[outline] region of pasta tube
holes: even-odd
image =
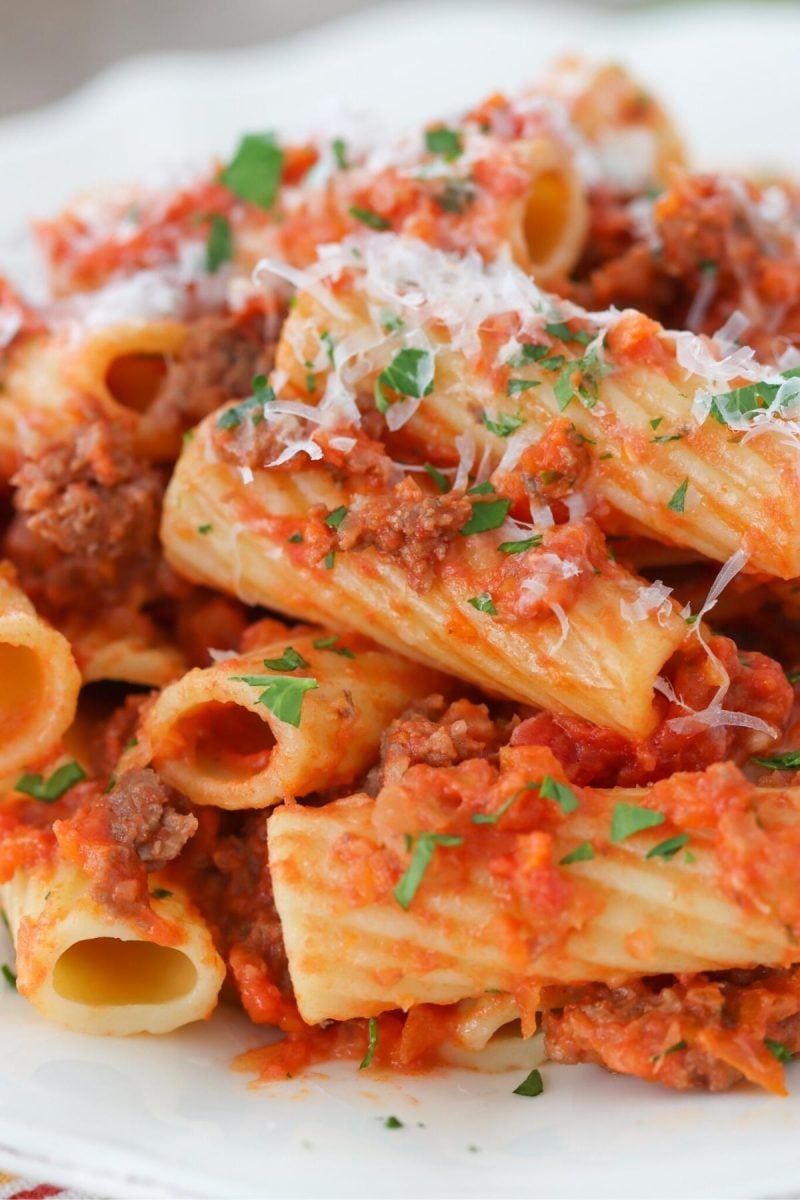
[[[600,498],[652,537],[724,562],[742,548],[748,556],[748,569],[786,578],[800,576],[800,530],[795,519],[797,452],[791,417],[795,382],[753,361],[751,352],[725,357],[723,349],[685,332],[674,335],[639,314],[591,314],[539,292],[508,264],[502,274],[469,258],[459,259],[383,234],[359,250],[359,259],[345,250],[316,267],[284,326],[276,364],[296,393],[313,406],[325,395],[331,364],[325,347],[331,347],[337,380],[362,408],[374,404],[375,388],[404,348],[428,355],[433,377],[430,391],[386,418],[402,445],[438,465],[452,464],[454,438],[469,436],[478,462],[512,468],[559,417],[568,421],[592,464],[584,495]],[[453,296],[470,296],[470,308],[451,303]]]
[[[0,563],[0,779],[10,778],[19,769],[36,764],[51,753],[74,718],[81,679],[68,641],[41,619],[17,584],[14,570],[8,563]]]
[[[322,631],[287,631],[279,641],[273,635],[247,653],[205,669],[195,669],[164,689],[146,718],[143,737],[151,747],[153,761],[163,779],[180,790],[194,803],[228,809],[262,808],[316,791],[351,784],[373,764],[384,728],[415,700],[448,687],[443,676],[377,648],[364,638],[352,635],[343,639]]]
[[[17,988],[46,1018],[78,1032],[120,1036],[142,1033],[166,1033],[192,1021],[208,1017],[213,1010],[226,972],[209,932],[182,889],[169,880],[168,887],[155,890],[152,901],[160,928],[171,931],[169,939],[149,937],[136,922],[124,920],[90,898],[82,872],[60,861],[28,871],[19,870],[8,884],[0,885],[0,897],[16,947]]]
[[[798,958],[797,944],[779,909],[761,900],[757,907],[720,882],[721,836],[711,825],[667,838],[663,813],[652,807],[672,781],[646,789],[578,793],[545,774],[562,805],[576,808],[560,822],[551,843],[543,832],[498,836],[498,817],[473,808],[486,823],[460,825],[458,835],[407,831],[418,855],[429,838],[411,903],[400,893],[422,860],[389,852],[381,806],[404,813],[402,790],[385,789],[377,802],[360,795],[316,809],[294,807],[275,811],[268,823],[269,858],[275,896],[299,1010],[307,1022],[366,1016],[419,1003],[446,1004],[497,989],[514,994],[547,984],[599,981],[615,987],[632,977],[769,965],[787,965]],[[800,793],[785,793],[778,827],[791,830],[800,813]],[[516,853],[522,855],[521,897],[514,898],[514,877],[506,867]],[[704,776],[686,776],[687,791],[704,795]],[[427,770],[425,795],[436,794],[435,771]],[[775,793],[764,791],[762,816],[774,801]],[[631,829],[620,840],[618,824],[628,820]]]
[[[558,556],[542,557],[542,569],[582,575],[581,589],[563,611],[525,609],[496,621],[482,596],[495,565],[506,556],[496,552],[503,533],[458,537],[447,565],[424,591],[415,589],[403,564],[372,549],[337,551],[324,559],[302,540],[305,520],[314,506],[342,516],[351,498],[328,471],[314,466],[299,472],[260,471],[245,485],[236,466],[214,458],[215,419],[204,422],[181,457],[166,496],[161,536],[169,562],[183,575],[294,616],[371,635],[393,650],[524,702],[576,714],[627,733],[644,736],[654,724],[653,684],[664,663],[685,638],[685,624],[670,607],[642,613],[642,618],[627,622],[621,614],[620,602],[636,603],[642,583],[606,558],[602,566],[558,567]]]

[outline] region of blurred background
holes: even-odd
[[[376,6],[376,0],[0,0],[0,118],[56,100],[107,66],[132,55],[154,51],[223,49],[261,43],[322,24],[346,14]],[[529,13],[537,8],[566,10],[577,23],[582,10],[656,7],[645,0],[539,0],[520,0],[520,6]],[[671,0],[676,7],[702,7],[702,0]]]

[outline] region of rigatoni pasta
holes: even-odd
[[[36,309],[0,282],[0,487],[3,501],[0,605],[0,900],[16,946],[16,987],[48,1019],[98,1034],[164,1033],[209,1014],[224,987],[252,1021],[281,1032],[238,1064],[275,1082],[329,1058],[350,1058],[364,1075],[456,1065],[532,1070],[515,1091],[538,1096],[556,1063],[590,1062],[675,1088],[723,1089],[744,1080],[781,1094],[784,1063],[800,1052],[799,638],[792,622],[800,563],[797,505],[800,380],[800,202],[795,184],[691,173],[669,116],[622,68],[566,61],[521,97],[491,96],[464,113],[370,147],[343,136],[288,145],[275,133],[247,133],[230,158],[181,187],[78,202],[39,229],[55,297]]]

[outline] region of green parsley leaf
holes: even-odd
[[[397,332],[405,326],[405,321],[401,317],[385,310],[379,313],[379,321],[382,329],[386,334]]]
[[[104,789],[104,794],[108,794],[112,792],[115,788],[117,784],[117,776],[116,772],[112,772],[109,777],[106,787]]]
[[[472,815],[471,819],[473,824],[497,824],[502,816],[509,810],[511,806],[516,800],[527,788],[521,788],[513,793],[498,809],[491,813],[479,812]],[[485,989],[488,991],[498,991],[498,989]],[[527,785],[533,787],[536,785]]]
[[[575,389],[572,381],[573,369],[570,365],[559,377],[554,388],[554,394],[558,405],[559,411],[564,411],[571,402],[575,395]]]
[[[506,396],[513,397],[533,388],[540,386],[540,381],[536,380],[528,380],[520,378],[511,378],[507,381],[506,390]],[[524,423],[520,420],[520,424]]]
[[[398,1129],[404,1127],[402,1122],[394,1115],[389,1115],[386,1119],[384,1123],[385,1128],[390,1129]]]
[[[216,273],[223,264],[232,260],[233,256],[233,237],[229,220],[225,216],[218,214],[213,214],[211,218],[211,224],[206,243],[206,271],[211,274]]]
[[[310,664],[291,646],[287,646],[282,656],[278,659],[264,660],[264,666],[273,671],[290,671],[302,668],[307,668]]]
[[[269,395],[261,393],[252,396],[225,410],[217,420],[217,427],[224,430],[232,430],[238,428],[248,417],[254,426],[259,425],[264,419],[263,408],[265,401],[275,399],[271,388],[267,388]]]
[[[773,403],[782,385],[777,383],[756,382],[713,397],[709,413],[719,423],[728,425],[743,417],[750,417]],[[800,368],[792,368],[781,373],[784,380],[799,377]]]
[[[462,215],[475,201],[477,194],[474,184],[471,180],[453,179],[446,181],[442,190],[433,196],[434,201],[442,211]]]
[[[74,785],[87,778],[85,771],[77,762],[71,761],[60,766],[45,780],[41,774],[24,773],[14,785],[16,791],[30,796],[45,804],[55,803]]]
[[[440,493],[445,494],[449,492],[451,487],[451,483],[443,473],[429,463],[424,463],[424,470],[433,481]]]
[[[684,861],[687,865],[691,865],[696,863],[696,856],[690,851],[686,851],[684,855]]]
[[[669,509],[679,514],[683,514],[684,512],[686,495],[689,481],[687,476],[679,486],[667,504]]]
[[[533,1069],[518,1087],[513,1090],[513,1094],[529,1097],[534,1097],[543,1093],[544,1089],[543,1081],[539,1069]]]
[[[565,342],[576,342],[585,345],[589,343],[594,339],[594,335],[588,331],[583,330],[573,331],[566,323],[560,322],[546,324],[544,327],[545,332],[549,335]]]
[[[207,523],[197,527],[197,532],[202,535],[206,535],[211,532],[213,527],[211,523]]]
[[[463,845],[464,838],[456,836],[423,832],[412,841],[413,849],[411,860],[407,869],[394,889],[393,894],[397,902],[404,910],[408,910],[432,860],[437,846],[450,847]]]
[[[665,444],[683,439],[683,434],[678,433],[676,434],[658,436],[652,439],[652,444]]]
[[[467,602],[478,611],[492,615],[496,615],[497,611],[489,592],[483,592],[478,595],[469,598]]]
[[[236,676],[231,678],[265,689],[258,698],[258,703],[263,704],[278,719],[299,728],[303,698],[306,692],[318,689],[319,685],[315,679],[309,677],[256,675],[254,676]]]
[[[484,426],[491,432],[503,438],[507,437],[521,427],[525,422],[524,418],[505,413],[498,413],[495,418],[490,418],[488,414],[484,413],[482,419]],[[521,382],[525,381],[510,381],[510,383]]]
[[[649,423],[651,427],[654,431],[662,424],[664,419],[663,416],[659,416],[650,420]]]
[[[498,550],[505,554],[512,554],[521,553],[531,548],[539,547],[542,543],[542,535],[535,534],[530,537],[514,541],[510,541],[499,544]]]
[[[611,841],[615,843],[621,842],[643,830],[661,825],[666,819],[664,814],[656,810],[647,809],[639,806],[625,803],[617,803],[614,808],[612,815],[611,832]]]
[[[369,1067],[372,1062],[378,1042],[378,1031],[377,1022],[374,1017],[370,1017],[368,1024],[368,1047],[365,1055],[359,1065],[359,1070],[363,1070]]]
[[[787,672],[786,677],[788,682],[793,685],[800,681],[800,671],[795,671],[793,672]]]
[[[331,334],[328,330],[324,330],[319,335],[319,341],[325,347],[329,363],[332,368],[335,364],[334,354],[335,350],[335,345],[334,340]]]
[[[473,486],[467,490],[466,495],[478,495],[495,494],[496,490],[493,484],[488,480]]]
[[[151,896],[160,900],[166,899],[172,897],[173,892],[167,889],[161,887],[157,887],[151,892]]]
[[[530,363],[540,361],[548,357],[550,350],[549,346],[542,344],[529,344],[527,343],[520,346],[518,353],[509,361],[509,365],[513,367],[522,367]]]
[[[425,134],[425,144],[429,153],[439,155],[450,161],[459,157],[463,150],[463,140],[459,131],[442,127],[427,130]]]
[[[347,515],[348,511],[347,506],[341,505],[329,513],[324,520],[325,525],[332,529],[338,529],[341,525]]]
[[[573,850],[561,858],[559,865],[569,865],[573,863],[592,860],[595,856],[594,848],[590,842],[584,841]]]
[[[343,170],[348,169],[349,165],[347,158],[347,150],[345,141],[340,137],[336,137],[331,144],[331,149],[338,168]]]
[[[769,757],[753,757],[752,761],[770,770],[793,770],[800,769],[800,750],[789,751],[782,754]]]
[[[289,543],[296,544],[302,544],[304,540],[302,534],[298,531],[294,533],[287,539]]]
[[[385,392],[386,387],[401,395],[417,398],[421,398],[430,394],[434,385],[434,372],[432,356],[429,351],[407,347],[398,352],[389,366],[379,373],[375,387],[376,404],[380,412],[387,412],[390,401]]]
[[[279,188],[283,166],[283,153],[276,141],[274,133],[244,135],[234,157],[222,173],[221,181],[231,191],[242,199],[264,209],[270,209],[274,204]]]
[[[685,1040],[681,1039],[661,1052],[650,1057],[650,1062],[657,1062],[669,1055],[687,1049],[687,1044]]]
[[[555,800],[564,815],[575,811],[579,806],[579,801],[573,790],[568,786],[557,781],[547,774],[542,781],[539,789],[541,797]]]
[[[17,988],[17,977],[13,970],[5,963],[0,968],[0,970],[8,986],[14,990]]]
[[[655,846],[645,854],[646,859],[657,858],[663,858],[670,861],[677,853],[682,848],[689,842],[689,834],[684,833],[665,840]]]
[[[340,656],[355,660],[356,655],[353,651],[346,647],[336,645],[339,639],[337,635],[332,635],[314,640],[312,644],[317,649],[328,649]]]
[[[786,1063],[791,1061],[793,1056],[788,1047],[783,1043],[766,1038],[764,1038],[764,1045],[777,1060],[782,1063]]]
[[[350,206],[348,210],[349,214],[355,219],[373,230],[384,231],[391,228],[391,222],[387,219],[379,214],[369,209],[357,206]]]
[[[324,569],[329,570],[333,569],[335,561],[335,551],[331,550],[324,558],[323,561],[323,565]]]
[[[506,499],[496,499],[498,500],[473,502],[471,516],[460,532],[466,536],[496,529],[500,527],[507,517],[511,502]]]

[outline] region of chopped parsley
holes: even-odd
[[[211,218],[211,224],[206,243],[206,268],[209,274],[215,274],[222,265],[232,260],[233,256],[233,237],[229,219],[223,215],[213,214]]]
[[[307,668],[310,664],[291,646],[288,645],[281,657],[277,659],[264,660],[264,666],[273,671],[291,671],[302,668]]]
[[[300,726],[302,704],[306,692],[318,689],[319,685],[314,677],[276,676],[255,675],[251,676],[236,676],[232,678],[263,689],[258,699],[258,703],[262,704],[278,719],[295,727]]]
[[[560,322],[549,323],[544,326],[545,332],[549,335],[565,342],[576,342],[585,345],[589,343],[594,339],[594,335],[588,331],[581,330],[573,331],[566,323]]]
[[[405,324],[403,318],[385,310],[379,314],[379,322],[384,332],[388,334],[396,332],[403,328]]]
[[[461,155],[463,148],[463,140],[459,131],[443,127],[427,130],[425,134],[425,144],[429,153],[440,155],[448,161],[452,161]]]
[[[667,507],[671,510],[679,514],[683,514],[684,512],[687,490],[689,481],[687,476],[676,490],[670,499],[667,503]]]
[[[347,515],[348,511],[347,506],[341,505],[329,513],[324,520],[325,525],[334,530],[339,528]]]
[[[665,840],[661,842],[649,850],[645,856],[647,859],[658,858],[663,858],[670,861],[689,841],[689,833],[684,833]]]
[[[521,427],[525,422],[524,418],[505,413],[497,413],[493,419],[485,412],[482,418],[483,425],[491,432],[503,438],[507,437]]]
[[[793,685],[800,681],[800,671],[794,671],[792,672],[787,672],[786,677],[788,682]]]
[[[355,219],[373,230],[384,231],[391,228],[391,222],[387,219],[376,212],[372,210],[357,206],[350,206],[348,210],[349,214]]]
[[[480,495],[495,494],[496,490],[493,484],[488,480],[473,486],[467,490],[466,495]]]
[[[575,811],[579,806],[578,798],[570,787],[555,780],[550,776],[546,774],[539,787],[540,797],[555,800],[563,813],[568,814]]]
[[[544,1090],[543,1081],[539,1069],[533,1069],[517,1088],[513,1089],[513,1094],[529,1097],[533,1097],[541,1095]]]
[[[14,972],[7,964],[3,963],[0,969],[5,980],[9,987],[16,991],[17,985],[17,977]]]
[[[650,1057],[650,1062],[661,1062],[666,1056],[688,1049],[687,1044],[685,1040],[681,1039],[664,1050]]]
[[[652,439],[652,444],[664,444],[679,440],[682,440],[683,435],[681,432],[676,434],[664,435],[658,436]]]
[[[424,463],[424,470],[433,481],[440,493],[445,494],[449,492],[451,487],[450,482],[443,473],[429,463]]]
[[[504,499],[496,499],[498,500],[473,502],[471,516],[460,532],[466,536],[496,529],[500,527],[506,519],[511,504],[510,500]]]
[[[521,553],[535,547],[539,547],[542,543],[542,534],[535,534],[527,538],[513,541],[504,542],[498,545],[498,550],[505,554],[512,554]]]
[[[393,894],[398,903],[404,910],[408,910],[432,860],[437,846],[452,847],[463,845],[464,838],[457,836],[423,832],[418,835],[416,839],[411,839],[410,850],[413,845],[412,857],[407,869],[394,889]]]
[[[446,181],[441,192],[434,195],[433,199],[442,211],[457,214],[463,214],[476,199],[476,191],[474,185],[470,180],[453,179]]]
[[[368,1046],[364,1057],[359,1065],[359,1070],[364,1070],[370,1066],[374,1057],[378,1042],[378,1031],[377,1022],[374,1017],[370,1017],[368,1024]]]
[[[786,752],[782,754],[764,758],[758,757],[754,757],[752,761],[770,770],[791,770],[800,769],[800,750]]]
[[[294,533],[287,539],[289,543],[296,544],[302,544],[304,540],[302,534],[298,531]]]
[[[533,388],[540,386],[540,381],[536,380],[528,380],[520,378],[511,378],[507,381],[506,390],[506,396],[513,397]]]
[[[314,640],[312,644],[317,649],[328,649],[341,656],[351,659],[355,659],[356,655],[351,649],[336,644],[339,640],[338,635],[332,635]]]
[[[478,595],[469,598],[467,602],[478,611],[492,615],[496,615],[497,611],[489,592],[483,592]]]
[[[687,850],[684,855],[684,862],[688,865],[692,865],[696,863],[696,857],[693,852]]]
[[[172,897],[173,892],[162,887],[156,887],[151,893],[152,897],[161,900]]]
[[[232,430],[238,428],[248,417],[251,421],[253,426],[259,425],[264,419],[263,407],[265,403],[274,400],[274,393],[262,375],[253,380],[254,395],[225,410],[217,420],[217,427],[224,430]]]
[[[283,154],[273,133],[244,135],[232,160],[222,173],[221,181],[233,193],[246,201],[264,209],[272,208],[278,193],[283,167]]]
[[[343,170],[348,169],[349,165],[347,157],[347,149],[345,141],[340,137],[336,137],[331,144],[331,150],[335,161],[338,167]]]
[[[388,410],[390,400],[385,393],[387,388],[403,396],[421,398],[430,394],[433,390],[434,376],[433,359],[429,351],[407,347],[398,352],[389,366],[379,373],[375,386],[375,399],[378,410],[384,413]]]
[[[87,778],[85,771],[76,761],[70,761],[55,769],[46,780],[41,774],[24,773],[15,784],[15,790],[46,804],[56,803],[73,785]]]
[[[617,803],[613,809],[611,827],[611,841],[615,843],[621,842],[641,831],[658,826],[664,823],[666,819],[664,814],[659,811],[625,803]]]
[[[560,859],[559,865],[569,865],[573,863],[593,860],[595,856],[594,848],[590,842],[584,841]]]
[[[720,424],[730,424],[740,418],[749,417],[761,410],[770,406],[775,400],[782,384],[762,382],[756,382],[713,397],[709,413]],[[800,368],[792,368],[782,373],[782,378],[786,380],[800,376]]]
[[[404,1127],[403,1123],[395,1115],[390,1115],[385,1119],[384,1124],[385,1128],[390,1129],[398,1129]]]
[[[513,367],[522,367],[534,362],[538,362],[547,358],[550,352],[550,347],[543,344],[533,344],[527,343],[521,345],[517,354],[509,360],[509,365]]]
[[[658,417],[654,418],[649,421],[650,427],[655,431],[662,423],[664,419],[662,415]]]
[[[329,570],[333,569],[335,561],[335,551],[331,550],[326,555],[323,560],[323,565],[324,569]]]
[[[213,527],[211,523],[207,523],[197,527],[197,532],[202,535],[206,535],[211,532]]]
[[[769,1051],[779,1062],[784,1063],[790,1062],[793,1056],[788,1047],[783,1043],[768,1038],[764,1038],[764,1045]]]

